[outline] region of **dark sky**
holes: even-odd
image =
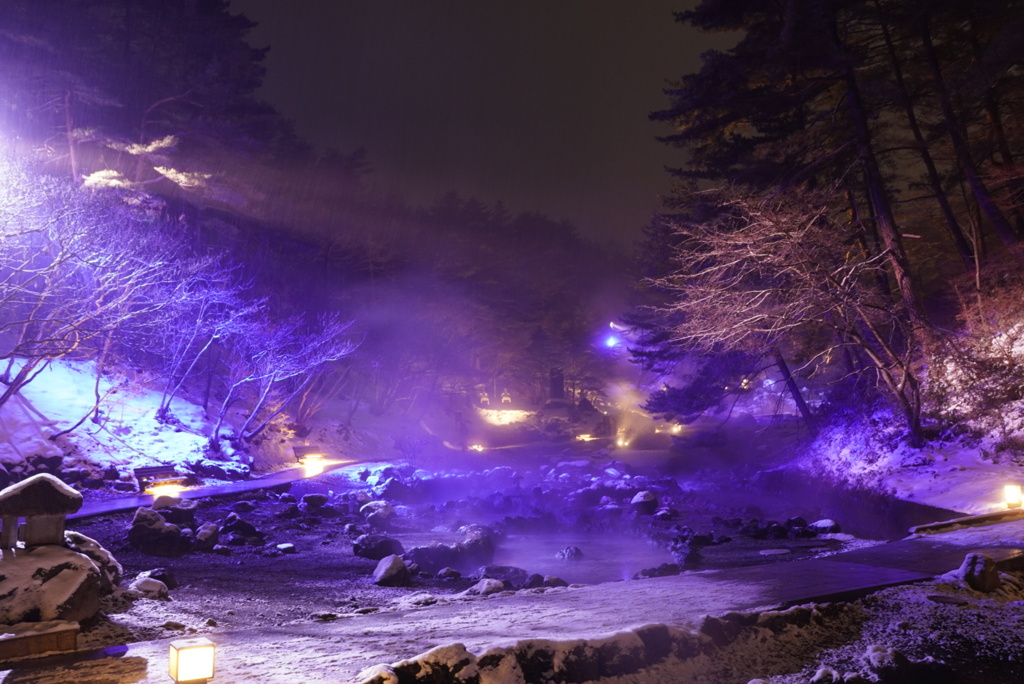
[[[658,195],[670,186],[664,164],[680,164],[680,154],[653,139],[668,130],[647,120],[648,113],[669,103],[661,91],[669,79],[696,69],[708,38],[673,21],[672,11],[688,8],[696,0],[232,0],[232,7],[260,24],[251,34],[254,46],[270,46],[263,97],[296,123],[299,134],[318,145],[349,152],[364,145],[375,170],[371,178],[375,186],[418,204],[429,204],[449,189],[490,204],[501,199],[512,212],[535,210],[573,223],[585,234],[602,239],[615,234],[633,236],[659,206]]]

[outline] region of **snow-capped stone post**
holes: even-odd
[[[52,475],[41,472],[0,491],[0,518],[2,525],[0,532],[0,548],[13,548],[17,545],[20,519],[25,518],[22,539],[27,547],[39,546],[48,544],[63,545],[66,516],[79,510],[84,502],[80,493]]]

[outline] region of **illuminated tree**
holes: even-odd
[[[708,355],[736,352],[777,361],[799,407],[802,400],[783,357],[783,349],[799,357],[802,367],[829,375],[829,363],[847,350],[856,361],[855,373],[869,374],[903,413],[913,442],[920,443],[920,386],[912,350],[903,342],[910,336],[907,321],[892,306],[878,276],[885,271],[885,254],[869,254],[858,248],[855,238],[865,227],[840,221],[830,211],[831,199],[826,193],[789,192],[785,195],[761,197],[709,190],[692,199],[713,209],[696,220],[676,223],[675,271],[650,283],[675,297],[661,308],[671,322],[666,343],[685,350]]]
[[[111,350],[113,339],[135,326],[144,325],[163,310],[184,297],[191,276],[180,245],[125,202],[125,197],[117,193],[95,193],[74,188],[65,181],[32,174],[24,167],[12,163],[4,169],[8,187],[0,214],[0,360],[5,363],[0,380],[6,386],[0,397],[0,407],[37,376],[50,360],[76,355],[102,357]]]
[[[228,419],[230,410],[240,404],[242,408],[240,423],[232,435],[242,445],[258,436],[316,376],[325,367],[346,357],[354,351],[356,344],[347,333],[350,323],[342,322],[337,316],[323,316],[315,321],[306,321],[298,317],[276,322],[260,312],[251,316],[235,320],[222,341],[225,353],[222,363],[226,370],[222,379],[222,394],[210,441],[211,449],[219,452],[221,432]]]

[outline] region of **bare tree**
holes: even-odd
[[[880,286],[888,257],[886,252],[871,254],[860,249],[857,238],[864,228],[856,223],[843,223],[830,213],[830,198],[827,193],[803,191],[761,198],[715,190],[695,193],[690,202],[712,208],[704,220],[680,221],[675,227],[678,242],[674,252],[677,267],[670,275],[650,280],[650,284],[672,294],[672,301],[662,308],[673,320],[670,343],[704,353],[738,350],[782,359],[783,348],[799,356],[800,367],[821,369],[841,350],[850,350],[859,364],[852,371],[871,373],[904,414],[913,442],[920,443],[920,383],[915,368],[914,348],[909,343],[911,322]],[[788,382],[797,399],[796,383]]]
[[[95,193],[74,188],[66,182],[14,172],[18,189],[0,210],[0,342],[0,360],[6,363],[0,374],[0,407],[10,400],[52,360],[78,353],[89,354],[97,349],[109,351],[112,335],[133,324],[148,319],[183,295],[187,278],[183,277],[180,245],[146,226],[118,193]]]
[[[223,393],[210,442],[212,450],[219,450],[221,433],[232,407],[244,403],[243,417],[233,436],[240,442],[252,440],[266,428],[324,367],[351,354],[357,345],[346,333],[350,325],[335,316],[323,316],[311,324],[298,316],[276,323],[263,313],[237,322],[223,343],[230,350],[226,362],[227,369]]]

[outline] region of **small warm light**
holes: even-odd
[[[629,446],[629,442],[627,440],[623,439],[619,439],[616,444],[620,447],[627,447]]]
[[[468,447],[468,448],[475,451],[480,452],[484,451],[484,446],[479,444],[475,444]]]
[[[580,434],[575,437],[576,440],[581,441],[592,441],[598,439],[590,434]]]
[[[671,429],[672,434],[678,434],[681,432],[682,426],[678,425],[674,425]]]
[[[311,477],[323,473],[325,469],[326,462],[321,455],[316,457],[306,457],[301,460],[301,465],[305,477]]]
[[[1004,485],[1004,493],[1007,509],[1020,508],[1022,504],[1022,490],[1020,485]]]
[[[172,641],[169,646],[169,675],[176,683],[193,682],[204,682],[212,678],[214,674],[215,652],[215,643],[204,637],[198,637]]]
[[[164,484],[151,487],[145,490],[145,494],[150,494],[155,497],[166,496],[174,496],[187,488],[178,484]]]

